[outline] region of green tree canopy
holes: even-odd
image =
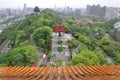
[[[98,53],[95,53],[91,51],[87,50],[84,50],[82,51],[77,55],[73,57],[72,62],[73,65],[100,65],[101,64],[102,65],[106,63],[104,62],[102,62],[107,60],[105,58],[102,54]],[[102,60],[104,61],[101,60],[99,59],[104,59]],[[99,55],[99,56],[98,57],[98,55]]]
[[[52,28],[51,28],[48,26],[44,26],[39,28],[38,28],[34,31],[32,35],[32,39],[33,39],[37,46],[47,49],[47,46],[50,45],[50,43],[52,32]],[[49,44],[48,43],[49,41]]]
[[[69,39],[68,44],[69,48],[71,49],[75,47],[79,44],[79,41],[76,39],[74,38],[70,40]]]
[[[88,49],[87,45],[81,43],[79,49],[78,47],[78,52],[80,52],[84,50],[88,50]]]
[[[28,46],[30,45],[26,46],[20,47],[15,48],[8,52],[4,54],[1,54],[0,57],[0,64],[3,63],[4,63],[10,66],[18,65],[21,66],[26,65],[30,66],[34,61],[34,63],[38,62],[39,57],[39,53],[35,47],[33,46]]]
[[[91,42],[88,37],[80,33],[76,33],[75,36],[78,36],[78,40],[83,43],[87,45],[91,44]]]
[[[56,66],[61,66],[63,63],[62,59],[59,58],[54,61],[54,62]]]
[[[115,62],[115,64],[120,64],[120,53],[117,53],[114,58]]]
[[[107,37],[103,37],[101,40],[101,44],[104,45],[109,45],[110,43],[110,39]]]

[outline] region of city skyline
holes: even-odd
[[[27,7],[31,7],[38,6],[41,8],[54,8],[54,6],[58,7],[62,7],[67,6],[74,8],[86,8],[86,5],[93,5],[96,4],[94,5],[100,4],[101,6],[116,7],[120,7],[119,2],[120,4],[120,1],[118,0],[113,0],[115,1],[111,0],[82,0],[84,1],[77,0],[67,0],[61,1],[63,0],[42,0],[36,1],[38,0],[1,0],[0,3],[0,8],[19,8],[17,7],[23,8],[24,7],[23,4],[27,4]]]

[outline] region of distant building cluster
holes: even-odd
[[[114,29],[115,35],[118,40],[120,40],[120,22],[118,22],[114,24]]]
[[[33,13],[33,8],[27,7],[25,3],[23,9],[17,8],[16,9],[12,8],[8,8],[2,9],[4,8],[0,9],[0,21],[5,19],[6,17],[7,19],[14,16],[21,16],[21,15]]]
[[[30,14],[34,12],[34,8],[30,7],[27,7],[26,3],[25,5],[24,3],[23,13],[26,14]]]
[[[103,6],[105,7],[101,7],[98,3],[98,5],[87,5],[87,14],[90,15],[101,17],[107,19],[111,19],[120,18],[120,8],[109,7]]]
[[[81,14],[82,10],[79,8],[72,8],[68,6],[65,5],[64,7],[56,7],[56,6],[55,4],[53,9],[56,11],[66,13],[74,12],[78,14]]]
[[[0,34],[2,32],[4,28],[5,28],[9,25],[15,23],[17,21],[23,20],[25,17],[24,15],[33,13],[34,11],[33,12],[34,8],[27,7],[27,6],[25,3],[23,9],[18,8],[16,9],[12,8],[8,8],[2,9],[4,8],[0,9]],[[9,22],[8,20],[9,18]]]

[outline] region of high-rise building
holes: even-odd
[[[26,3],[25,5],[24,3],[24,9],[28,8],[27,7]]]
[[[100,17],[104,17],[105,16],[106,6],[102,7],[98,4],[99,5],[92,5],[94,6],[87,5],[87,13],[90,15],[92,15]]]
[[[28,14],[33,13],[33,8],[27,7],[27,4],[24,4],[23,10],[24,14]]]
[[[112,19],[119,18],[120,16],[120,12],[118,8],[109,7],[103,6],[105,7],[101,7],[98,3],[98,5],[94,5],[90,6],[92,5],[87,5],[87,13],[88,15],[92,15],[100,17],[107,19]]]
[[[120,22],[118,22],[114,24],[114,32],[117,39],[120,40]]]

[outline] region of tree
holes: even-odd
[[[50,51],[48,54],[48,59],[50,60],[52,56],[52,53]]]
[[[57,49],[59,52],[63,51],[63,47],[62,46],[58,46]]]
[[[79,49],[78,47],[78,51],[79,53],[84,50],[88,50],[88,49],[87,45],[81,43]]]
[[[71,49],[77,46],[79,43],[77,39],[74,38],[70,40],[69,39],[68,44],[69,48]]]
[[[104,53],[98,50],[95,50],[94,52],[98,58],[100,63],[100,65],[108,64],[108,62],[106,58]]]
[[[84,50],[82,51],[77,55],[73,57],[72,61],[73,62],[68,64],[77,65],[83,65],[81,66],[86,65],[98,65],[102,64],[100,65],[106,64],[106,60],[104,56],[103,55],[99,53],[95,53],[89,50]],[[102,59],[102,60],[101,61],[101,59]]]
[[[91,44],[91,42],[88,37],[80,33],[76,33],[75,36],[78,37],[78,40],[83,43],[87,45]]]
[[[66,25],[65,28],[67,33],[68,33],[72,30],[69,29],[71,28]]]
[[[99,61],[97,57],[92,51],[86,50],[85,51],[81,51],[79,54],[74,57],[73,57],[72,61],[74,65],[99,65]]]
[[[56,66],[61,66],[63,63],[62,59],[56,59],[54,62]]]
[[[0,55],[0,64],[3,63],[7,64],[9,66],[13,66],[17,65],[22,66],[30,66],[34,61],[34,63],[38,62],[39,57],[39,53],[35,47],[34,46],[26,45],[28,46],[19,47],[15,48],[8,52],[2,55]]]
[[[20,43],[24,41],[26,37],[25,38],[26,35],[24,30],[19,30],[17,34],[16,40],[15,41],[15,45],[16,47],[19,46]]]
[[[0,37],[0,44],[2,44],[2,43],[5,39],[5,37],[1,32]]]
[[[38,46],[45,49],[49,49],[48,46],[49,46],[51,42],[50,43],[51,40],[52,30],[53,29],[48,26],[44,26],[39,28],[38,28],[33,32],[32,37],[32,38],[37,46]],[[49,43],[49,44],[48,45],[48,43]]]
[[[114,58],[115,62],[115,64],[120,64],[120,53],[117,53]]]
[[[58,40],[58,44],[61,45],[62,44],[62,40]]]
[[[104,45],[109,45],[110,43],[110,41],[108,37],[103,37],[101,40],[101,44]]]

